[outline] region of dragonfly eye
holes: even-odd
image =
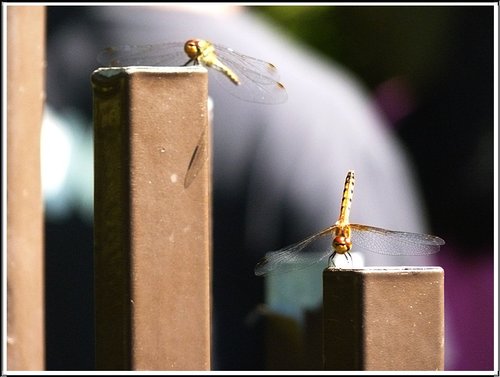
[[[190,40],[185,43],[184,48],[185,53],[192,59],[193,59],[197,58],[200,54],[200,53],[197,42],[196,41]]]
[[[338,253],[342,254],[347,252],[351,249],[352,245],[350,238],[347,238],[343,236],[338,236],[333,239],[332,245],[335,251]]]

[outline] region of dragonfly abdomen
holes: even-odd
[[[210,62],[210,66],[208,62],[205,62],[206,65],[215,69],[219,71],[225,75],[236,85],[240,85],[241,83],[239,77],[229,68],[226,65],[222,64],[215,56],[215,60],[214,62]]]
[[[348,223],[354,188],[355,179],[354,176],[354,171],[350,170],[352,171],[348,171],[345,182],[341,204],[340,214],[338,222],[341,224],[345,224]]]

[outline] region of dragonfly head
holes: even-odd
[[[185,53],[187,54],[189,58],[197,61],[200,56],[209,52],[212,52],[213,48],[212,44],[206,40],[198,39],[190,39],[185,43],[184,48]]]
[[[332,242],[332,246],[335,251],[340,254],[343,254],[351,250],[352,244],[350,237],[350,227],[347,225],[343,226],[338,226],[335,228],[334,237]]]

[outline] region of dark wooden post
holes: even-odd
[[[439,267],[381,267],[348,270],[334,269],[325,269],[323,275],[324,291],[323,304],[324,322],[324,369],[329,370],[444,370],[444,270]]]
[[[99,370],[210,370],[211,330],[211,193],[210,134],[207,106],[207,71],[202,68],[138,68],[99,69],[92,76],[94,96],[95,194],[95,231],[96,365]],[[205,138],[206,148],[198,149],[207,153],[206,160],[192,183],[186,188],[184,184],[185,175],[200,138]]]

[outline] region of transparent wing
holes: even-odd
[[[214,70],[210,69],[211,73],[210,74],[224,90],[236,97],[248,102],[264,104],[278,104],[283,103],[289,98],[285,88],[282,83],[277,82],[273,85],[264,85],[248,80],[243,77],[241,80],[241,85],[236,85],[232,82],[220,72],[213,72]],[[241,77],[236,71],[234,72]]]
[[[187,63],[189,59],[184,51],[184,43],[178,42],[171,42],[169,43],[141,45],[128,45],[113,47],[109,47],[103,50],[97,57],[98,62],[106,66],[181,66]]]
[[[427,255],[436,253],[440,250],[440,246],[445,244],[445,241],[439,237],[432,235],[389,230],[360,224],[350,224],[351,230],[351,239],[353,244],[353,248],[360,247],[376,253],[390,255]]]
[[[225,63],[229,65],[232,69],[236,70],[243,76],[254,82],[264,85],[272,85],[280,80],[279,72],[274,64],[249,56],[239,53],[228,47],[214,44],[215,50],[218,57]]]
[[[241,85],[236,85],[219,73],[213,77],[228,91],[235,96],[251,102],[273,104],[284,103],[288,97],[285,87],[279,80],[279,73],[276,67],[271,63],[242,54],[224,46],[214,44],[215,49],[218,59],[237,75],[241,81]]]
[[[319,246],[315,244],[315,251],[323,251],[320,253],[308,253],[306,250],[318,240],[330,241],[325,236],[331,236],[334,226],[331,226],[297,243],[276,251],[268,252],[265,257],[258,262],[255,268],[255,275],[260,276],[273,272],[281,273],[308,267],[326,258],[332,253],[331,244]]]

